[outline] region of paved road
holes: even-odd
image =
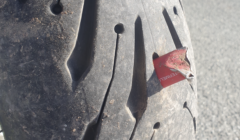
[[[202,140],[240,140],[240,9],[240,0],[183,0],[183,3],[188,24],[190,29],[195,56],[198,78],[198,110],[199,114],[198,118],[197,139]]]

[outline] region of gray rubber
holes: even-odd
[[[193,56],[193,52],[189,33],[180,1],[176,0],[126,0],[64,0],[58,1],[40,0],[1,0],[0,5],[0,96],[0,120],[6,140],[56,140],[73,140],[77,139],[84,140],[126,140],[130,139],[137,140],[182,139],[195,139],[197,108],[196,78],[192,82],[185,80],[163,89],[154,71],[153,62],[153,54],[156,53],[160,56],[181,47],[187,47],[192,71],[196,74]]]

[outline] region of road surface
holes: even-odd
[[[240,65],[240,0],[232,0],[228,1],[224,0],[183,0],[184,9],[191,35],[193,47],[195,54],[195,63],[197,68],[198,84],[198,111],[199,115],[197,121],[197,140],[240,140]]]

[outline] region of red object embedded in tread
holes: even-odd
[[[153,60],[154,65],[157,76],[160,81],[160,82],[163,87],[164,88],[178,82],[183,80],[187,78],[181,73],[179,71],[183,70],[188,71],[190,71],[190,66],[188,62],[185,60],[187,60],[186,55],[187,49],[185,48],[183,49],[175,50],[169,53],[157,58]]]

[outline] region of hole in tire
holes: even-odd
[[[175,15],[178,15],[177,10],[177,9],[174,5],[173,10]]]
[[[114,28],[114,31],[118,34],[120,34],[124,32],[124,27],[122,23],[117,24]]]
[[[152,56],[153,60],[159,57],[159,56],[155,51]]]
[[[51,10],[53,14],[57,15],[61,13],[63,10],[63,6],[60,2],[60,0],[58,0],[57,3],[56,3],[51,6]]]
[[[187,108],[187,102],[184,102],[183,108]]]
[[[160,122],[158,122],[154,124],[153,129],[159,129],[160,127]]]

